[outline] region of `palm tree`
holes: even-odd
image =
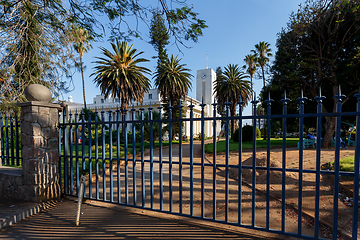
[[[111,43],[114,53],[102,47],[100,48],[105,57],[96,57],[100,60],[93,62],[96,63],[95,72],[91,76],[95,75],[94,83],[98,86],[100,86],[101,92],[105,98],[110,95],[114,100],[115,96],[121,100],[121,111],[127,108],[128,104],[134,101],[142,103],[144,95],[150,88],[150,80],[143,74],[150,74],[150,70],[144,67],[137,66],[140,63],[150,61],[143,58],[137,58],[144,52],[137,52],[137,49],[133,49],[133,45],[128,46],[127,41],[120,42],[117,40],[115,44]]]
[[[255,45],[256,50],[251,50],[255,53],[258,53],[259,55],[258,59],[257,57],[257,62],[262,70],[263,86],[264,88],[265,86],[265,81],[264,70],[265,66],[269,61],[269,57],[273,56],[271,52],[270,45],[268,42],[260,42],[260,43]]]
[[[259,55],[258,59],[257,57],[257,62],[261,69],[262,69],[263,87],[264,89],[265,87],[265,79],[264,70],[265,66],[269,61],[269,57],[273,56],[271,52],[270,45],[268,42],[260,42],[260,43],[255,45],[256,50],[251,50],[255,53],[258,53]],[[266,121],[265,119],[264,130],[264,138],[265,140],[267,136],[265,135],[267,134],[266,127]]]
[[[225,69],[225,70],[221,75],[217,77],[214,88],[215,94],[218,100],[219,105],[224,106],[226,102],[230,102],[230,110],[231,118],[235,116],[237,102],[241,99],[246,105],[251,97],[252,90],[251,86],[251,82],[245,79],[249,78],[249,76],[242,72],[237,64],[229,64]],[[235,129],[235,119],[231,119],[231,134],[233,134]]]
[[[189,73],[190,69],[185,68],[186,64],[180,64],[181,59],[172,55],[170,59],[166,58],[161,62],[154,76],[155,81],[155,85],[159,90],[161,98],[163,102],[169,102],[173,106],[172,117],[174,120],[176,117],[177,107],[177,103],[181,98],[185,97],[192,85],[191,82],[191,77],[194,77]],[[175,130],[175,123],[172,128]],[[179,133],[179,137],[181,137],[181,133]]]
[[[80,58],[80,65],[79,67],[81,72],[82,78],[83,93],[84,103],[84,108],[86,109],[85,85],[84,80],[84,76],[83,57],[84,53],[91,49],[92,48],[91,41],[94,41],[94,38],[90,35],[88,31],[82,27],[76,25],[72,25],[71,28],[71,33],[70,37],[74,43],[73,46],[76,52],[79,54]]]
[[[254,75],[256,71],[256,68],[259,66],[257,62],[258,58],[257,57],[257,53],[253,53],[255,54],[250,54],[246,55],[244,61],[247,63],[243,67],[250,76],[251,84],[252,89],[253,87],[253,82],[252,80]]]

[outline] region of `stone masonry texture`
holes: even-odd
[[[21,123],[23,168],[21,179],[18,179],[14,176],[1,175],[0,196],[6,198],[5,193],[11,193],[11,198],[20,198],[20,200],[24,200],[36,202],[42,202],[47,200],[60,198],[60,189],[58,163],[59,158],[58,147],[58,139],[59,135],[58,126],[58,120],[60,105],[38,102],[27,102],[18,104],[21,108],[21,115],[20,119]],[[16,191],[12,189],[18,189]]]

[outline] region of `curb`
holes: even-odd
[[[52,201],[51,199],[51,201],[40,203],[33,207],[28,207],[24,209],[20,210],[19,210],[10,216],[6,217],[7,218],[0,219],[0,230],[1,230],[12,225],[25,219],[31,216],[39,213],[45,210],[55,206],[58,201]]]

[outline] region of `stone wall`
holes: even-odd
[[[13,168],[9,167],[0,167],[0,201],[15,200],[21,200],[28,201],[30,200],[29,196],[27,196],[25,188],[23,181],[23,178],[22,169]]]
[[[59,153],[58,149],[59,145],[59,132],[58,125],[60,105],[34,101],[17,104],[21,107],[20,127],[21,125],[22,159],[22,169],[0,167],[0,201],[6,199],[23,200],[27,201],[40,202],[60,198],[60,183],[58,166],[59,160]]]
[[[21,115],[20,119],[21,123],[23,168],[24,185],[28,192],[28,195],[32,201],[39,202],[59,198],[60,194],[59,173],[57,164],[59,160],[58,144],[59,130],[58,128],[59,112],[60,105],[56,104],[50,104],[39,102],[27,102],[25,103],[18,104],[21,108]]]

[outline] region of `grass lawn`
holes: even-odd
[[[270,145],[272,148],[277,147],[282,147],[283,139],[281,138],[276,139],[271,137],[270,141]],[[299,138],[287,138],[286,141],[286,146],[289,147],[296,147],[298,142],[299,142]],[[226,141],[224,140],[220,140],[222,141],[217,142],[217,152],[225,152],[226,146]],[[266,148],[267,146],[267,140],[263,140],[262,138],[258,138],[256,141],[256,147],[259,148]],[[238,142],[234,142],[231,140],[229,140],[229,150],[231,151],[240,149],[239,148],[239,144]],[[243,142],[242,144],[242,148],[243,150],[248,149],[252,149],[253,147],[253,143],[251,142]],[[213,143],[206,144],[205,151],[207,153],[213,153]]]
[[[347,157],[340,159],[340,171],[353,172],[354,172],[354,156],[349,156],[351,157]],[[332,161],[331,164],[332,169],[334,169],[334,161]]]

